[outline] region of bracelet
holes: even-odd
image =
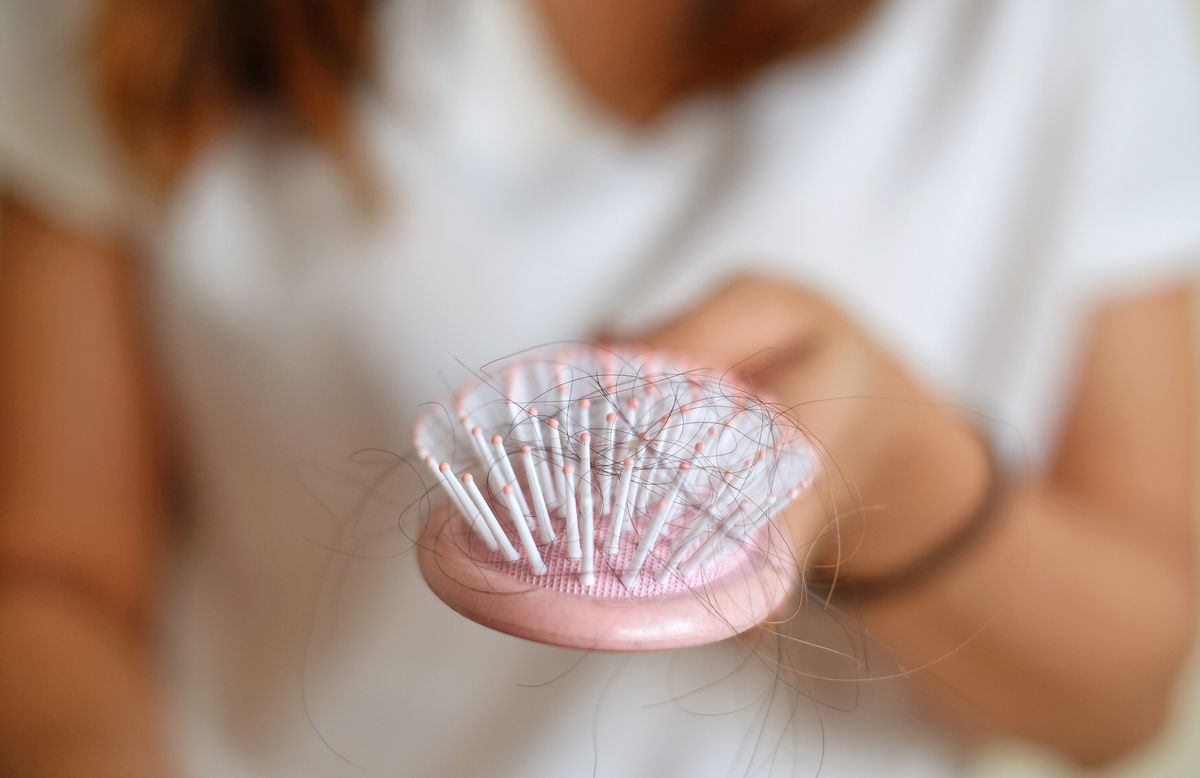
[[[876,576],[856,577],[840,580],[835,578],[825,582],[826,593],[851,596],[857,599],[876,599],[914,588],[937,576],[980,541],[999,514],[1007,492],[1006,485],[994,448],[987,436],[979,435],[985,453],[988,472],[984,494],[963,525],[915,560],[893,571]]]

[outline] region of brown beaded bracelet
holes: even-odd
[[[836,576],[826,581],[814,583],[816,588],[830,594],[858,599],[878,599],[912,589],[936,577],[978,542],[995,522],[1007,494],[1006,483],[990,440],[981,434],[980,438],[986,455],[988,469],[987,484],[983,495],[963,525],[918,558],[894,571],[875,576],[840,578]]]

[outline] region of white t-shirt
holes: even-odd
[[[734,96],[691,101],[649,131],[634,132],[592,107],[556,66],[534,18],[522,5],[481,0],[398,1],[377,7],[383,84],[357,104],[365,144],[387,198],[380,220],[363,222],[319,151],[274,139],[265,120],[249,120],[207,152],[158,218],[148,220],[114,162],[82,90],[82,61],[67,57],[87,18],[88,3],[0,4],[0,182],[71,221],[132,226],[145,244],[153,312],[194,489],[193,513],[167,604],[166,661],[179,757],[195,776],[595,776],[724,775],[931,776],[956,772],[960,747],[914,703],[902,681],[875,680],[897,669],[847,615],[811,611],[789,629],[832,652],[781,639],[647,655],[591,655],[524,642],[472,624],[441,605],[422,584],[411,551],[425,487],[409,464],[370,447],[406,454],[414,412],[488,360],[543,342],[587,337],[600,326],[636,329],[675,312],[738,271],[764,270],[816,288],[841,304],[943,396],[1001,419],[1035,468],[1050,454],[1088,310],[1109,295],[1193,274],[1200,251],[1200,67],[1185,7],[1170,0],[1076,4],[1038,0],[966,4],[944,0],[891,0],[848,40],[826,53],[776,67]]]

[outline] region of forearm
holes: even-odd
[[[0,580],[0,774],[31,778],[85,776],[142,778],[167,775],[153,686],[144,649],[128,628],[67,588],[35,577]]]
[[[947,704],[964,708],[990,729],[1008,731],[1054,745],[1084,761],[1102,761],[1137,744],[1158,727],[1191,633],[1193,617],[1192,590],[1179,584],[1191,549],[1180,549],[1179,565],[1164,559],[1160,548],[1102,516],[1103,510],[1060,490],[1036,487],[1014,495],[985,537],[952,567],[915,589],[863,605],[866,624],[873,636],[905,658],[907,668],[922,667],[917,677]]]
[[[144,615],[154,600],[162,535],[164,464],[149,355],[142,333],[137,263],[117,238],[72,231],[0,194],[0,474],[0,774],[19,776],[155,776],[164,774],[149,664],[129,621]]]
[[[809,575],[844,593],[855,586],[886,592],[885,599],[862,603],[866,627],[932,690],[970,710],[986,728],[1024,734],[1087,761],[1105,760],[1140,742],[1156,728],[1190,639],[1195,585],[1193,523],[1195,384],[1189,288],[1152,290],[1096,308],[1059,438],[1038,484],[1006,496],[1001,509],[989,510],[985,448],[962,413],[930,392],[889,352],[827,300],[769,279],[743,277],[652,333],[647,341],[661,348],[694,350],[716,363],[729,365],[785,402],[815,443],[823,465],[814,495],[793,505],[780,521]],[[962,534],[963,527],[982,527],[986,532]],[[953,539],[972,538],[965,551]]]

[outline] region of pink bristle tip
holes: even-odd
[[[506,495],[510,495],[513,494],[513,487],[510,485],[506,485],[502,488],[502,492]]]

